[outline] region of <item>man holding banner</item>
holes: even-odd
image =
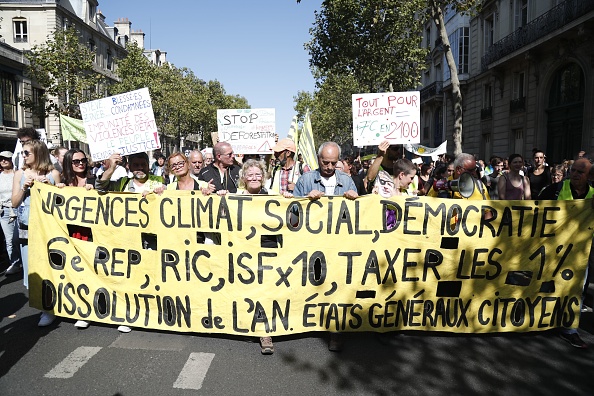
[[[122,158],[119,153],[115,153],[110,156],[108,160],[109,166],[103,173],[100,178],[96,180],[96,189],[99,191],[110,191],[142,193],[144,195],[153,192],[155,188],[163,185],[163,178],[160,176],[149,175],[149,156],[144,152],[133,154],[129,156],[130,170],[134,176],[133,178],[123,177],[115,181],[109,181],[116,168],[117,164],[122,162]]]

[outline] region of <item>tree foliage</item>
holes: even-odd
[[[210,132],[217,131],[216,111],[220,108],[249,108],[249,104],[245,98],[238,96],[227,95],[221,83],[215,80],[207,82],[197,77],[189,68],[178,68],[171,64],[160,66],[153,65],[143,54],[143,50],[132,43],[128,48],[128,53],[127,57],[118,62],[118,75],[121,81],[111,87],[111,94],[122,93],[146,87],[149,87],[155,118],[160,132],[165,135],[178,138],[184,137],[190,134],[200,134],[203,145],[212,145]]]
[[[417,16],[427,2],[421,0],[329,0],[323,1],[320,11],[315,12],[315,21],[310,31],[312,40],[304,45],[310,55],[310,65],[316,80],[316,91],[312,94],[300,93],[295,97],[296,109],[301,115],[306,106],[312,109],[312,126],[316,141],[333,140],[340,144],[352,141],[352,94],[368,92],[404,91],[416,88],[420,82],[421,74],[425,67],[426,50],[421,47],[423,20]]]
[[[73,117],[79,117],[80,113],[78,103],[103,97],[104,77],[94,69],[95,53],[80,41],[80,34],[75,28],[71,27],[64,30],[56,30],[44,44],[33,46],[31,50],[25,54],[30,64],[27,68],[27,75],[44,88],[45,92],[43,99],[45,105],[42,109],[45,116],[53,111]],[[39,105],[29,97],[22,97],[21,103],[24,107],[37,111]]]
[[[315,24],[310,30],[312,40],[304,46],[310,53],[310,66],[318,71],[322,80],[329,75],[352,76],[368,92],[378,92],[391,90],[400,91],[418,87],[425,62],[426,50],[421,48],[422,32],[422,21],[418,17],[418,13],[426,2],[421,0],[327,0],[322,3],[321,10],[315,13]]]

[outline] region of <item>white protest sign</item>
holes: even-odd
[[[262,109],[218,109],[217,113],[218,133],[219,141],[230,143],[235,154],[271,154],[275,143],[275,108],[264,108]]]
[[[410,92],[366,93],[352,95],[353,124],[353,133],[354,145],[358,146],[377,145],[386,139],[393,144],[420,143],[420,92],[415,90]]]
[[[81,113],[88,140],[89,148],[92,158],[96,161],[105,159],[115,152],[126,155],[158,149],[161,147],[148,88],[137,90],[80,104]]]

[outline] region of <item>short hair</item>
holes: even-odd
[[[337,148],[338,152],[338,158],[342,157],[341,156],[341,150],[340,146],[337,143],[330,141],[326,142],[325,142],[320,145],[318,151],[318,157],[320,157],[322,152],[325,148],[329,146],[333,146]]]
[[[61,146],[57,146],[59,147],[55,147],[52,151],[52,154],[56,157],[58,157],[61,150],[67,150],[68,152],[68,148]]]
[[[523,163],[524,158],[521,154],[513,153],[515,154],[511,154],[508,158],[508,163],[511,164],[511,162],[517,158],[521,158]]]
[[[246,173],[249,168],[255,167],[259,168],[262,173],[262,177],[261,184],[263,186],[267,178],[267,174],[266,165],[263,161],[259,160],[249,159],[243,163],[240,173],[239,184],[239,188],[245,188],[247,184],[245,176]]]
[[[408,159],[404,158],[400,158],[394,162],[394,176],[398,175],[402,172],[406,174],[410,173],[414,171],[416,173],[417,168],[415,164],[411,161]]]
[[[191,155],[196,154],[200,155],[201,158],[204,159],[204,157],[201,151],[197,149],[195,149],[190,152],[188,157],[193,156]]]
[[[129,157],[128,161],[130,162],[134,159],[138,159],[137,158],[145,160],[148,165],[149,163],[149,157],[147,153],[145,152],[138,152],[140,153],[136,153],[129,155]]]
[[[218,142],[220,143],[216,143],[213,148],[213,157],[215,157],[222,154],[222,151],[223,147],[231,147],[231,145],[227,142]]]
[[[40,140],[41,137],[39,132],[37,131],[32,127],[22,127],[24,128],[20,128],[17,132],[17,139],[19,139],[23,137],[30,137],[32,141],[33,140]]]
[[[455,169],[459,167],[464,167],[464,163],[468,161],[476,161],[474,156],[470,154],[466,153],[461,153],[460,152],[454,161],[454,167]]]
[[[170,160],[176,157],[181,157],[186,164],[189,165],[189,161],[187,157],[181,152],[178,151],[173,153],[167,157],[166,162],[166,167],[167,173],[171,173],[172,170],[170,164]]]
[[[503,160],[502,158],[497,156],[493,156],[490,161],[490,165],[492,166],[496,166],[498,162],[503,162]]]

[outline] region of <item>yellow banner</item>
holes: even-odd
[[[314,201],[305,199],[240,195],[206,197],[197,192],[168,191],[161,196],[119,193],[99,194],[95,191],[35,184],[33,190],[30,229],[30,305],[66,317],[91,321],[183,332],[221,333],[254,336],[291,334],[312,331],[362,331],[425,330],[473,333],[547,330],[559,326],[578,327],[581,293],[592,235],[593,212],[590,200],[564,201],[466,201],[419,197],[387,200],[375,195],[351,201],[335,196]],[[484,221],[483,211],[491,211],[495,218]],[[386,217],[386,207],[394,210]]]

